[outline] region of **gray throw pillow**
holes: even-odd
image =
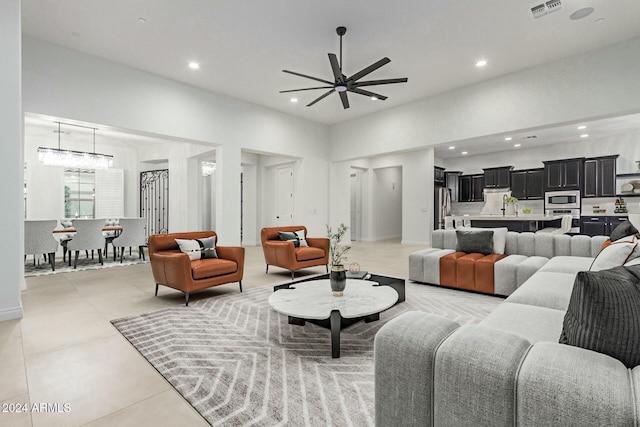
[[[631,235],[638,233],[638,230],[627,220],[615,227],[610,236],[610,240],[613,242],[625,237]]]
[[[494,232],[491,230],[465,230],[457,229],[456,234],[457,240],[456,251],[470,253],[480,253],[487,255],[493,253],[493,236]]]
[[[579,347],[606,354],[619,360],[628,368],[632,368],[640,364],[640,265],[635,266],[622,266],[595,272],[579,272],[576,277],[569,305],[564,319],[562,332],[558,342]]]

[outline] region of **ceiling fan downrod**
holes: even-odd
[[[336,28],[336,33],[339,35],[340,39],[340,67],[341,73],[343,68],[342,63],[342,36],[347,33],[345,32],[347,31],[346,27],[342,26],[340,26]]]

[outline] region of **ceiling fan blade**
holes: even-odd
[[[332,86],[323,86],[321,87],[301,88],[302,89],[284,90],[278,92],[280,93],[285,93],[301,91],[313,90],[322,89],[329,89],[334,87]]]
[[[336,83],[344,83],[344,79],[342,74],[338,60],[336,55],[332,53],[329,53],[328,55]]]
[[[357,81],[357,80],[374,71],[386,64],[390,62],[391,62],[389,58],[386,57],[369,66],[358,72],[350,77],[349,80],[353,81]]]
[[[357,82],[353,83],[353,86],[357,87],[368,86],[388,84],[401,83],[405,83],[409,80],[406,78],[395,78],[393,79],[388,79],[376,80]]]
[[[309,107],[313,105],[327,96],[334,92],[334,91],[335,90],[331,89],[307,105],[305,106]]]
[[[347,89],[350,91],[354,93],[370,97],[374,97],[380,100],[386,100],[387,98],[386,96],[375,93],[361,89],[352,87],[353,88]]]
[[[339,93],[343,106],[344,109],[348,109],[350,107],[346,91],[342,91],[344,92],[339,92]]]
[[[283,72],[302,77],[314,80],[331,85],[333,86],[334,82],[332,82],[318,78],[310,76],[295,72],[287,70],[282,70]]]

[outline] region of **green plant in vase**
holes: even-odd
[[[341,223],[335,232],[333,230],[331,226],[327,225],[327,233],[329,240],[329,260],[331,268],[330,277],[331,288],[334,296],[342,296],[346,285],[346,273],[344,263],[347,259],[345,255],[351,249],[350,245],[340,244],[347,231],[348,227]]]
[[[507,196],[504,200],[506,206],[505,207],[506,211],[505,212],[506,215],[516,215],[517,213],[517,204],[518,200],[517,198],[512,196]]]

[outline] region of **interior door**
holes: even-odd
[[[293,165],[289,165],[276,168],[276,225],[279,226],[293,225],[294,196]]]

